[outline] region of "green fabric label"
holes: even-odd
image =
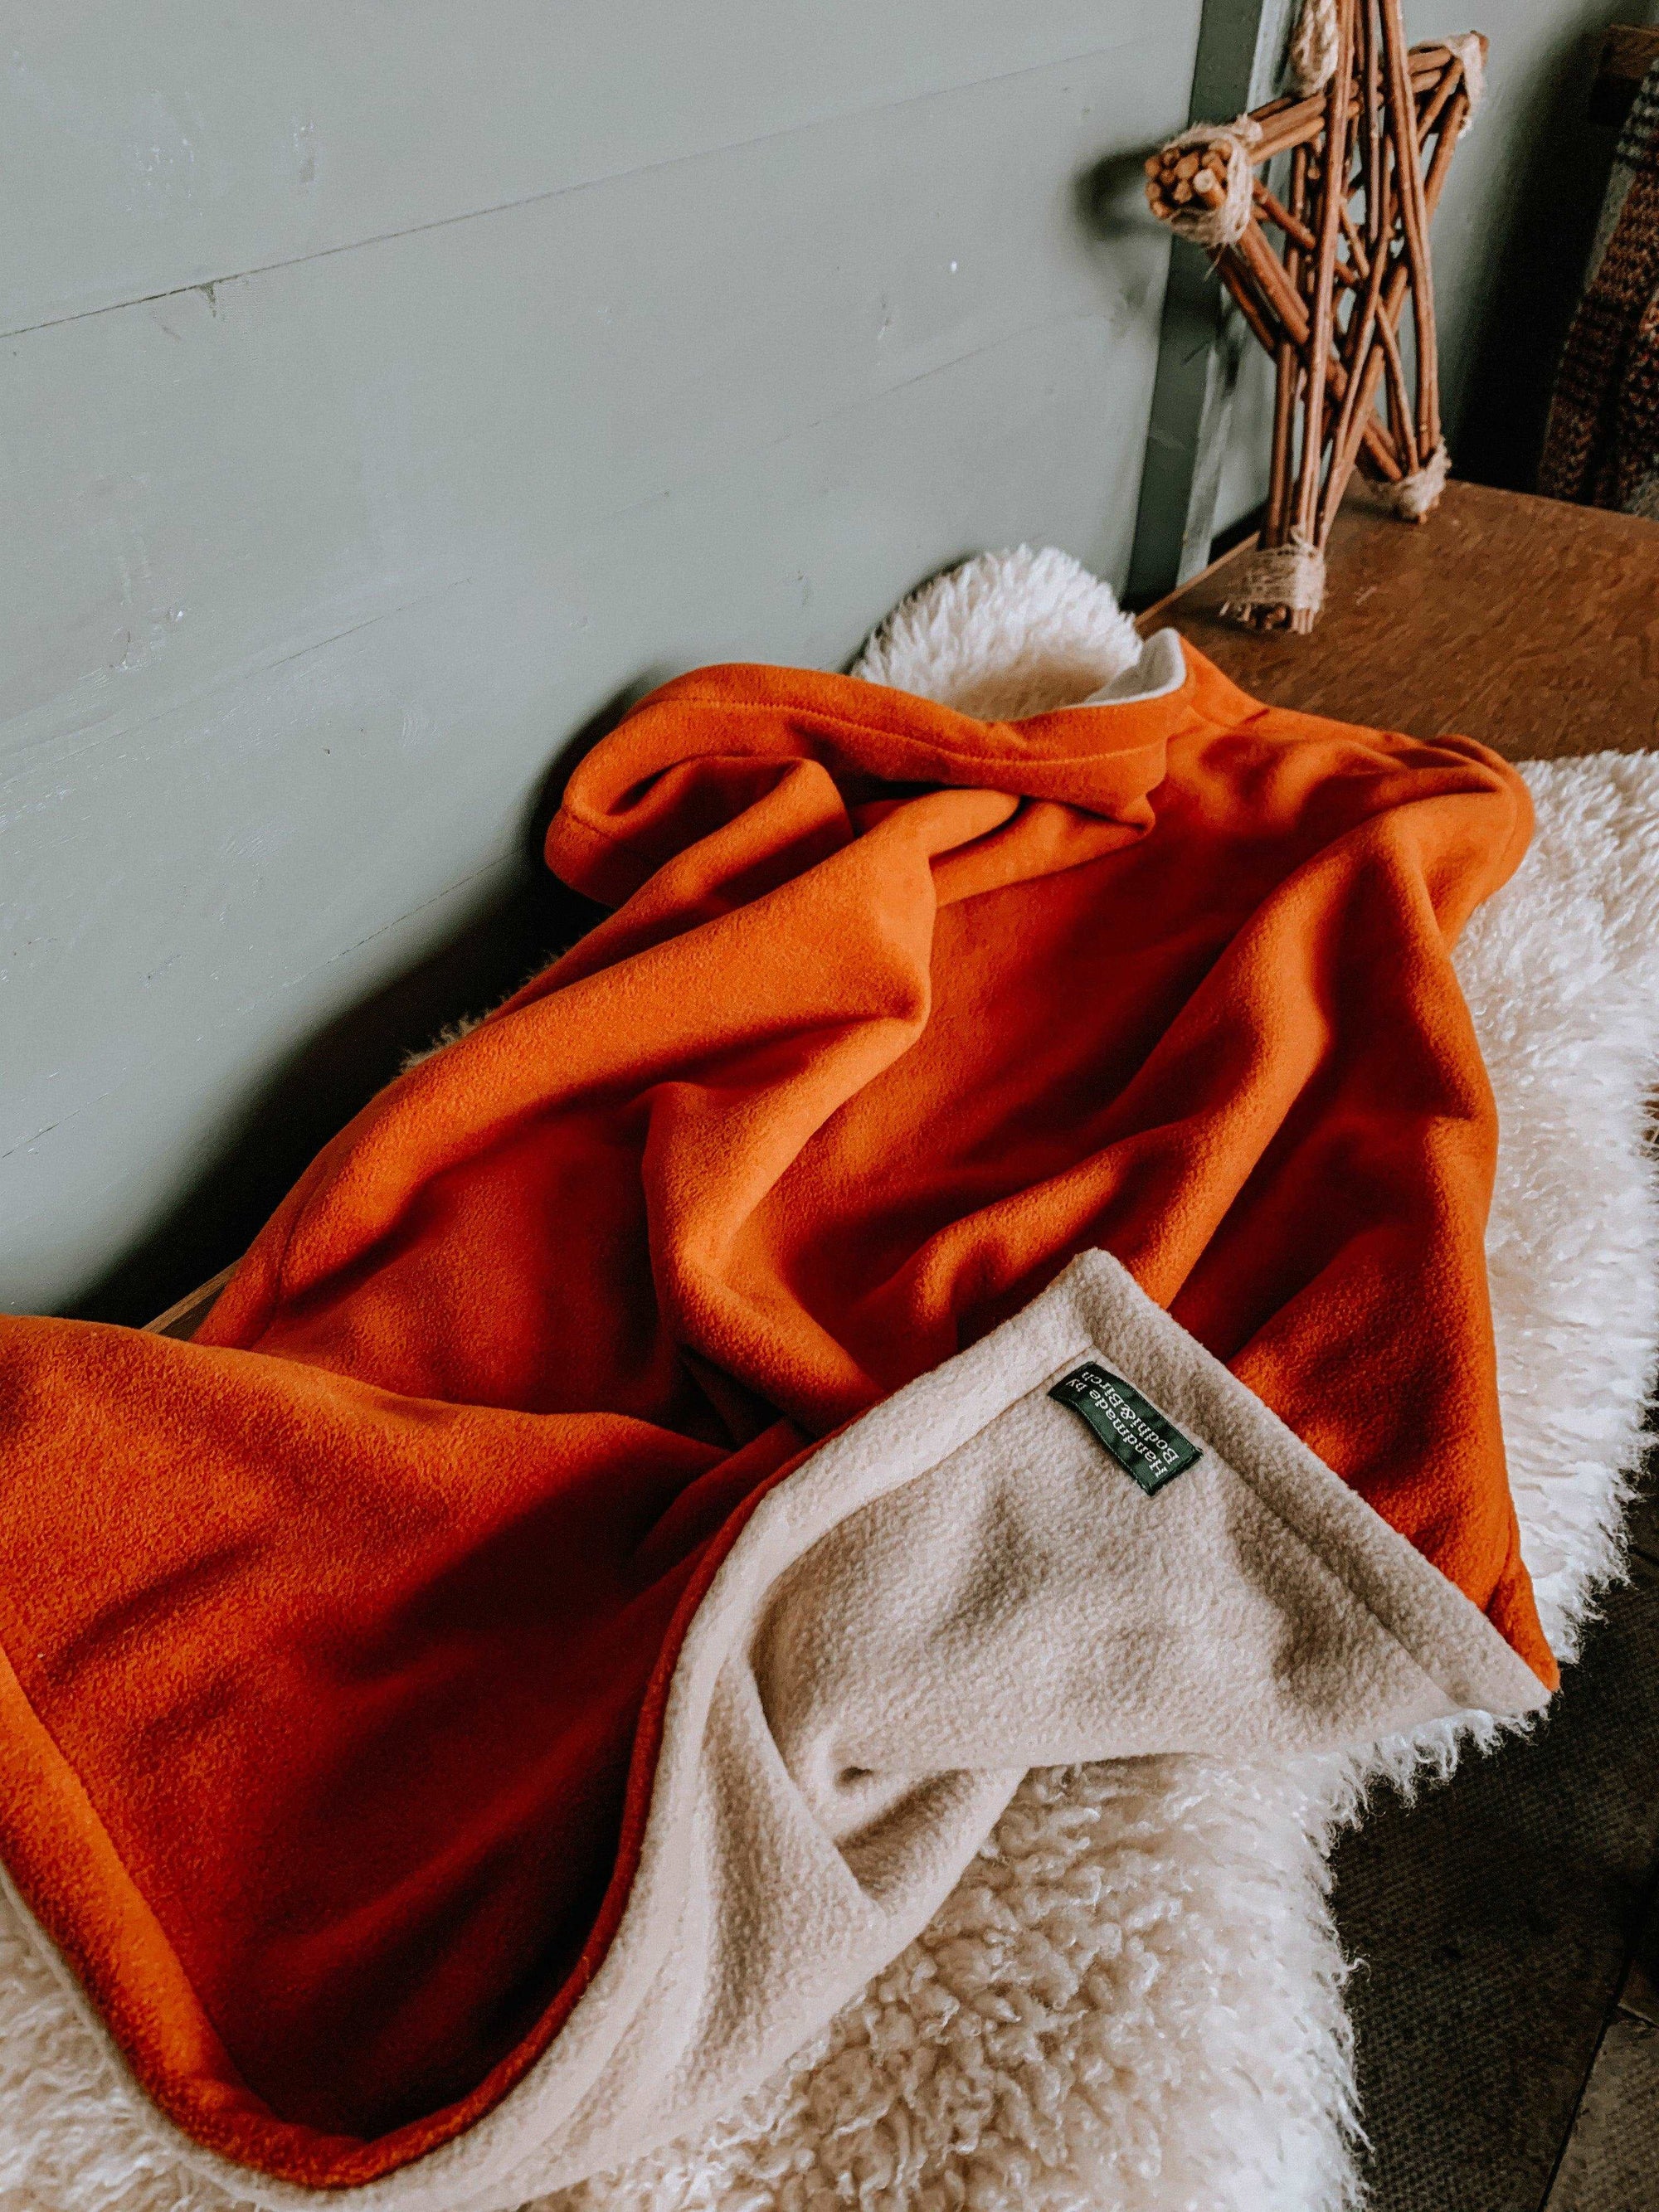
[[[1191,1467],[1201,1455],[1201,1448],[1183,1435],[1129,1383],[1093,1361],[1082,1364],[1050,1389],[1048,1395],[1075,1410],[1124,1469],[1149,1496]]]

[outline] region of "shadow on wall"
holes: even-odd
[[[1480,483],[1522,492],[1534,490],[1555,374],[1580,291],[1619,134],[1617,127],[1589,120],[1589,104],[1607,26],[1645,19],[1649,11],[1637,0],[1612,0],[1588,27],[1562,42],[1533,78],[1528,105],[1506,119],[1506,133],[1516,149],[1513,195],[1486,312],[1452,444],[1457,474]]]
[[[143,1326],[240,1256],[314,1156],[414,1054],[426,1050],[447,1027],[496,1006],[593,927],[606,910],[571,890],[548,872],[542,852],[546,831],[572,771],[592,745],[674,671],[658,667],[624,686],[561,749],[526,812],[520,841],[521,867],[513,888],[444,946],[338,1016],[275,1073],[256,1106],[230,1126],[189,1194],[66,1311],[72,1318]],[[964,545],[930,573],[952,569],[978,549]]]
[[[585,752],[670,672],[656,670],[627,686],[562,749],[524,823],[520,867],[513,888],[441,951],[420,962],[327,1024],[266,1082],[257,1103],[228,1125],[188,1194],[68,1310],[76,1318],[141,1325],[193,1290],[241,1254],[312,1158],[399,1069],[407,1056],[427,1047],[447,1024],[493,1006],[592,926],[601,912],[549,875],[542,857],[543,837],[570,771]],[[1109,246],[1125,234],[1150,228],[1142,200],[1142,162],[1148,146],[1093,165],[1073,180],[1073,206],[1082,235],[1091,246]],[[948,569],[981,548],[966,543],[939,567]]]
[[[424,959],[329,1024],[273,1077],[258,1104],[226,1137],[186,1198],[69,1310],[75,1318],[142,1325],[240,1255],[317,1152],[398,1071],[408,1054],[424,1049],[448,1024],[487,1011],[591,927],[604,911],[562,884],[545,867],[542,850],[545,831],[572,769],[590,747],[665,678],[659,671],[623,688],[560,752],[526,813],[521,841],[522,866],[514,887],[439,952]]]

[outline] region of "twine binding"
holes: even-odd
[[[1292,89],[1305,97],[1322,90],[1335,73],[1338,57],[1338,21],[1336,0],[1304,0],[1292,35],[1288,53],[1288,71]]]
[[[1486,51],[1480,34],[1472,31],[1464,33],[1447,36],[1443,42],[1462,64],[1464,89],[1468,103],[1465,128],[1473,123],[1483,99],[1486,87]]]
[[[1426,462],[1391,485],[1381,487],[1390,506],[1401,519],[1415,523],[1425,520],[1437,504],[1446,485],[1449,466],[1449,453],[1443,440],[1437,445]]]
[[[1211,251],[1237,243],[1251,219],[1253,208],[1254,164],[1250,152],[1262,136],[1261,125],[1251,116],[1243,115],[1226,125],[1200,124],[1190,127],[1169,143],[1164,152],[1206,151],[1213,147],[1224,152],[1226,166],[1224,195],[1212,207],[1195,199],[1172,210],[1165,218],[1176,234]]]
[[[1324,603],[1325,562],[1322,550],[1298,532],[1285,545],[1256,548],[1240,565],[1235,592],[1219,609],[1223,617],[1246,621],[1258,609],[1284,609],[1288,614],[1304,611],[1316,616]]]

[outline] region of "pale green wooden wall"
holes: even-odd
[[[1134,155],[1186,118],[1199,0],[290,0],[209,10],[191,0],[19,0],[0,47],[0,447],[6,478],[0,595],[0,1305],[141,1316],[230,1257],[318,1142],[440,1021],[510,985],[570,919],[532,872],[528,838],[550,772],[607,706],[683,666],[728,655],[838,665],[893,599],[937,567],[989,544],[1058,542],[1119,583],[1127,572],[1156,356],[1165,248],[1140,210]],[[1451,386],[1468,417],[1504,279],[1487,213],[1539,161],[1539,86],[1613,9],[1601,0],[1504,0],[1487,8],[1499,94],[1464,155],[1442,230]],[[1233,513],[1255,499],[1260,444],[1244,409],[1227,483]],[[1413,29],[1449,27],[1437,0],[1413,0]]]
[[[1184,119],[1197,0],[308,0],[210,10],[193,0],[27,1],[5,37],[0,131],[6,529],[0,590],[0,1303],[27,1310],[82,1300],[130,1317],[228,1256],[317,1139],[458,1000],[509,984],[536,950],[525,827],[551,763],[608,701],[689,665],[727,655],[837,665],[895,597],[938,566],[987,544],[1054,539],[1110,574],[1126,565],[1165,258],[1128,175],[1103,205],[1080,179]],[[458,935],[468,957],[365,1004]]]

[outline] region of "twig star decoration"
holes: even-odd
[[[1291,91],[1231,124],[1194,125],[1146,161],[1148,200],[1177,234],[1209,250],[1218,276],[1277,369],[1269,496],[1257,550],[1243,563],[1237,592],[1224,611],[1257,628],[1310,631],[1323,599],[1325,552],[1334,518],[1355,465],[1383,487],[1402,519],[1421,522],[1433,510],[1445,483],[1449,460],[1441,428],[1432,277],[1427,233],[1457,142],[1481,96],[1486,42],[1479,33],[1407,49],[1398,0],[1305,0],[1291,49]],[[1408,363],[1401,335],[1409,306],[1413,361]],[[1260,174],[1279,162],[1277,192]]]

